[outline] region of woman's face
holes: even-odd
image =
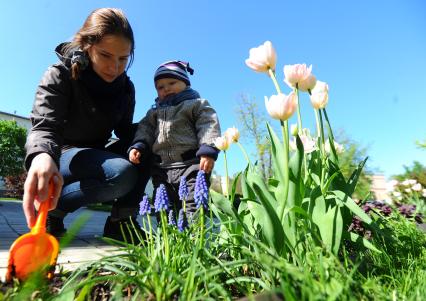
[[[130,55],[132,43],[125,37],[117,35],[106,35],[96,44],[95,44],[88,49],[88,54],[94,70],[101,78],[107,82],[112,82],[125,71]]]

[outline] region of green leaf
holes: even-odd
[[[357,243],[357,244],[361,244],[365,247],[369,249],[378,253],[382,253],[381,251],[374,246],[371,242],[357,234],[352,232],[349,232],[349,237],[351,241]]]
[[[52,301],[71,301],[75,300],[75,294],[74,290],[67,290],[59,294],[52,299]]]
[[[340,246],[343,229],[343,221],[339,205],[330,206],[324,215],[319,213],[323,210],[323,206],[325,206],[325,202],[324,198],[320,198],[319,204],[314,207],[319,207],[319,211],[314,209],[313,221],[314,220],[320,232],[320,236],[323,243],[335,254],[337,254]]]
[[[247,181],[248,185],[253,191],[257,195],[257,200],[261,202],[265,211],[265,213],[258,222],[262,227],[262,231],[269,245],[270,246],[274,247],[278,254],[282,254],[281,253],[284,247],[284,231],[277,213],[276,209],[278,204],[277,203],[273,196],[268,190],[260,175],[255,173],[247,173]]]
[[[231,196],[231,202],[233,205],[235,201],[235,197],[237,188],[238,179],[240,178],[242,172],[238,172],[238,173],[235,177],[232,184],[230,196]],[[250,166],[246,167],[249,168],[249,167]]]
[[[336,150],[334,144],[334,137],[330,123],[325,108],[321,110],[319,112],[321,115],[321,111],[325,114],[324,115],[326,122],[328,134],[329,144],[330,142],[331,156],[331,160],[332,160],[334,164],[338,165],[338,158]]]
[[[335,191],[330,192],[333,194],[353,213],[359,217],[362,221],[368,224],[372,224],[372,219],[346,194],[342,191],[335,190]]]
[[[330,175],[334,175],[333,180],[330,185],[330,189],[336,190],[335,189],[344,191],[349,194],[348,192],[348,188],[347,183],[341,171],[339,166],[329,158],[327,159],[328,169],[328,174]]]
[[[303,145],[301,139],[297,134],[296,139],[297,150],[291,158],[289,162],[289,189],[286,207],[291,207],[295,205],[300,207],[302,197],[300,191],[300,185],[303,184],[301,178],[301,171],[304,154]]]
[[[285,210],[284,215],[285,217],[288,213],[292,212],[300,214],[303,217],[309,220],[312,220],[308,213],[302,208],[297,206],[294,206]]]
[[[353,172],[348,181],[348,188],[347,190],[349,195],[352,195],[355,190],[356,186],[357,183],[361,174],[363,168],[368,158],[367,156],[358,166]]]
[[[218,209],[219,207],[221,211],[227,215],[232,217],[237,218],[235,215],[234,209],[229,199],[228,199],[223,195],[213,190],[210,190],[210,194],[212,202]]]
[[[312,208],[312,219],[319,231],[321,239],[325,245],[327,245],[332,251],[336,255],[340,247],[344,224],[341,209],[339,205],[332,199],[328,198],[327,201],[322,194],[319,185],[311,192],[310,201],[310,208]]]
[[[339,175],[340,171],[336,171],[338,172],[334,172],[326,181],[324,185],[322,193],[323,192],[324,194],[328,191],[331,184],[334,178]]]
[[[282,170],[282,166],[284,165],[283,160],[284,160],[283,156],[284,152],[283,146],[280,140],[274,131],[270,126],[268,122],[267,127],[268,131],[271,141],[271,156],[273,167],[274,175],[277,180],[279,180],[280,183],[284,183],[284,170]]]

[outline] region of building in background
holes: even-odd
[[[386,200],[390,200],[390,198],[388,194],[388,190],[387,188],[388,186],[384,175],[372,175],[371,177],[372,183],[371,188],[371,192],[374,194],[375,200],[379,200],[382,201]]]
[[[29,131],[31,127],[31,122],[29,117],[26,117],[14,114],[1,111],[0,112],[0,120],[12,120],[16,121],[18,125],[23,127],[27,129],[27,131]]]

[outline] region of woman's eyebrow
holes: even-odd
[[[100,52],[104,54],[113,55],[112,53],[100,47],[96,46],[95,46],[98,50]],[[121,58],[127,58],[131,55],[130,54],[127,54],[119,56]]]

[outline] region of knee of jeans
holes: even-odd
[[[129,191],[133,188],[137,181],[138,177],[138,172],[137,168],[130,163],[126,161],[126,163],[124,164],[117,165],[112,176],[108,179],[108,183],[113,186],[120,190],[124,190]]]

